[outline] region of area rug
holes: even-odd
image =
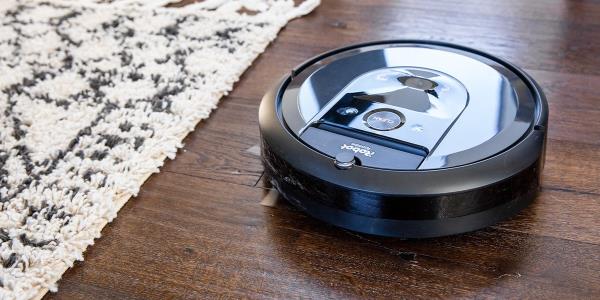
[[[276,36],[278,32],[289,20],[307,13],[318,5],[318,0],[307,0],[296,6],[292,0],[205,1],[178,8],[163,7],[170,1],[116,0],[49,0],[0,0],[0,299],[29,299],[42,297],[47,290],[55,291],[62,273],[77,260],[82,260],[85,249],[99,237],[102,227],[116,217],[117,212],[151,174],[158,171],[166,157],[173,158],[184,137],[216,107],[219,99],[229,91],[244,71]]]

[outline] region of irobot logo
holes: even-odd
[[[344,144],[341,146],[341,150],[350,150],[356,153],[358,153],[362,154],[367,157],[371,157],[376,153],[373,151],[371,151],[369,147],[354,143],[349,144],[351,145]]]

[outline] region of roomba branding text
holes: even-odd
[[[348,150],[353,151],[353,152],[362,154],[367,157],[371,157],[376,153],[373,151],[371,151],[371,148],[366,146],[354,143],[349,144],[351,145],[345,144],[341,145],[341,150]]]

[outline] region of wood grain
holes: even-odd
[[[85,254],[86,260],[68,271],[59,283],[59,293],[46,295],[47,299],[91,299],[305,298],[501,298],[591,299],[600,297],[600,92],[600,3],[592,1],[391,1],[377,0],[359,1],[325,0],[315,12],[288,25],[278,38],[244,75],[210,118],[185,139],[185,148],[142,186],[141,194],[125,205],[114,222],[104,228],[102,237]],[[468,45],[506,58],[529,72],[540,84],[547,95],[550,108],[549,136],[542,191],[533,204],[513,219],[473,233],[429,240],[402,240],[361,235],[332,227],[308,217],[280,201],[273,208],[258,205],[269,187],[261,180],[262,168],[260,158],[248,150],[259,143],[257,116],[259,101],[268,87],[297,64],[323,51],[356,42],[401,38],[435,39]]]

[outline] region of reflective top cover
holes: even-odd
[[[296,71],[278,99],[277,105],[280,116],[292,133],[310,147],[333,158],[341,152],[353,152],[358,162],[365,167],[405,170],[423,170],[458,166],[482,160],[503,151],[515,143],[531,129],[536,113],[535,99],[526,83],[512,67],[481,54],[447,46],[412,43],[374,45],[350,49],[313,60]]]

